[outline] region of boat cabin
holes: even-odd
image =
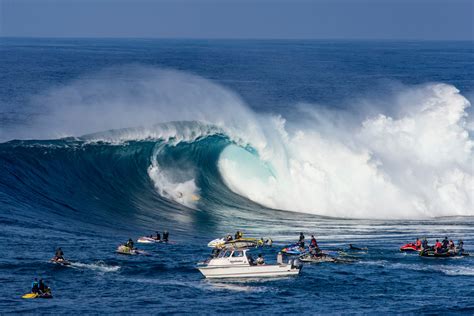
[[[210,266],[247,266],[254,265],[254,260],[248,252],[249,249],[222,249],[216,257],[211,259],[208,264]]]

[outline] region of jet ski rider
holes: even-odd
[[[55,255],[54,260],[64,260],[63,255],[64,257],[64,254],[61,248],[57,248],[56,252],[55,250]]]
[[[420,239],[418,238],[417,237],[415,244],[417,250],[421,249],[422,247],[422,243]]]
[[[134,243],[132,239],[130,237],[129,239],[125,245],[126,247],[130,248],[131,251],[134,247]]]

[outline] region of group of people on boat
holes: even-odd
[[[235,240],[242,239],[243,237],[243,232],[239,230],[234,234],[234,238],[231,234],[227,234],[224,239],[227,242]]]

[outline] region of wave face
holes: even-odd
[[[244,209],[260,207],[346,218],[425,218],[441,216],[474,215],[473,186],[473,142],[469,127],[468,102],[455,87],[444,84],[427,84],[422,86],[406,87],[382,102],[390,104],[390,112],[378,106],[377,100],[361,102],[354,100],[361,107],[357,115],[306,104],[296,105],[290,119],[286,120],[284,114],[265,114],[252,112],[236,94],[207,80],[189,74],[138,67],[118,71],[127,73],[128,86],[120,79],[96,82],[85,79],[76,80],[69,86],[50,91],[36,99],[51,105],[49,112],[20,133],[19,137],[34,135],[45,137],[82,134],[89,125],[94,130],[117,128],[109,131],[50,141],[14,141],[0,145],[2,193],[13,199],[35,203],[59,203],[78,210],[84,202],[92,206],[122,203],[136,207],[174,203],[190,208],[223,211],[230,208]],[[72,106],[74,115],[66,115]],[[125,128],[126,124],[143,127]],[[115,77],[106,71],[107,78]]]

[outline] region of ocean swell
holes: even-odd
[[[127,73],[126,81],[120,76],[113,80],[109,69],[93,80],[79,79],[68,86],[45,93],[36,99],[49,104],[49,112],[23,132],[31,136],[40,130],[44,137],[82,133],[90,126],[93,131],[111,129],[76,138],[51,141],[21,141],[2,144],[1,158],[5,163],[2,171],[10,176],[2,184],[10,187],[4,192],[32,190],[37,184],[25,186],[15,182],[35,174],[43,183],[59,183],[50,189],[61,193],[59,185],[62,174],[55,171],[59,167],[72,177],[86,178],[89,173],[100,175],[89,185],[79,183],[80,197],[97,196],[102,201],[113,200],[116,195],[133,196],[134,203],[155,203],[155,199],[146,200],[157,193],[163,201],[171,201],[194,209],[257,208],[261,205],[267,208],[346,218],[425,218],[441,216],[474,215],[473,141],[470,135],[467,109],[470,105],[454,86],[436,83],[404,88],[388,98],[391,108],[354,116],[348,112],[340,113],[328,107],[322,112],[317,106],[301,105],[292,108],[291,120],[285,120],[286,113],[256,113],[248,108],[236,94],[208,80],[187,74],[139,67],[111,71],[115,75]],[[125,166],[117,170],[126,173],[125,178],[107,177],[114,172],[107,163],[111,161]],[[53,195],[70,206],[66,196],[41,190],[44,196]],[[150,179],[152,192],[142,195],[138,194],[144,186],[149,189]],[[21,170],[14,166],[13,159],[20,160]],[[48,154],[37,156],[42,150]],[[104,191],[105,186],[115,191]]]

